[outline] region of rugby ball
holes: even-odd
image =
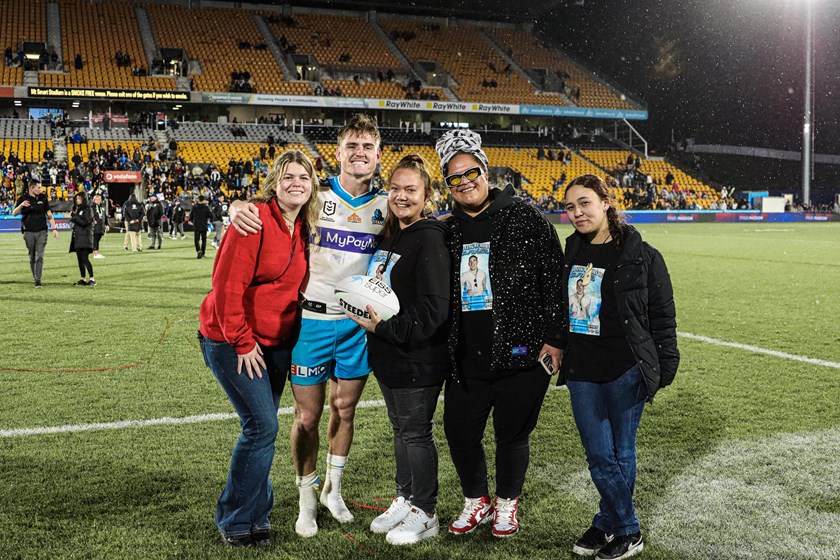
[[[364,319],[370,319],[370,315],[366,310],[367,305],[371,305],[380,319],[386,320],[397,314],[400,309],[399,299],[392,289],[382,281],[370,276],[355,275],[345,278],[338,282],[335,288],[335,298],[339,305],[348,313]]]

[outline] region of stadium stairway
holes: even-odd
[[[582,159],[588,162],[594,166],[599,169],[604,173],[604,177],[608,177],[612,176],[612,172],[584,154],[583,151],[578,148],[573,149],[563,144],[560,145],[568,151],[572,151],[574,153]],[[644,158],[644,154],[638,154],[643,158]]]
[[[53,138],[53,146],[54,160],[60,162],[67,161],[67,153],[68,155],[65,139],[63,136],[57,136]]]
[[[23,85],[29,87],[38,87],[39,84],[38,71],[23,71]]]
[[[442,90],[446,95],[448,99],[457,100],[461,99],[448,87],[442,88]]]
[[[143,7],[137,6],[135,9],[135,15],[140,35],[141,42],[146,59],[146,64],[147,68],[152,68],[152,61],[157,58],[158,46],[148,13]]]
[[[412,64],[392,40],[390,36],[384,31],[377,20],[373,19],[369,22],[371,26],[391,52],[400,62],[407,71],[412,79],[421,81],[421,85],[425,87],[428,85],[416,72]],[[450,99],[457,99],[457,97],[448,90],[446,92]]]
[[[62,40],[60,18],[60,9],[58,3],[54,2],[49,2],[46,7],[47,25],[47,44],[48,48],[52,48],[59,57],[62,57]]]
[[[278,65],[281,69],[287,81],[292,81],[296,77],[297,73],[288,63],[287,59],[283,54],[271,29],[261,14],[254,14],[252,17],[265,42]]]
[[[482,29],[479,32],[487,43],[510,65],[512,69],[518,73],[522,78],[533,86],[535,90],[547,95],[555,95],[561,98],[564,102],[570,106],[577,105],[563,92],[558,92],[541,90],[533,81],[532,77],[510,56],[505,51],[487,32]]]
[[[518,63],[513,59],[483,30],[479,28],[478,32],[491,48],[497,52],[506,63],[510,65],[512,70],[516,72],[527,82],[531,83],[532,79]]]
[[[329,174],[329,176],[337,174],[337,169],[331,164],[332,158],[329,158],[319,151],[316,145],[309,140],[304,134],[296,134],[297,142],[305,146],[309,153],[317,157],[321,157],[324,168]]]
[[[156,130],[154,133],[155,139],[160,147],[161,148],[167,148],[170,140],[168,135],[166,131]]]

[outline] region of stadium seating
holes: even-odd
[[[299,141],[296,134],[278,125],[272,124],[228,124],[206,123],[180,123],[177,129],[169,129],[167,133],[169,137],[174,139],[178,142],[186,141],[203,142],[246,142],[264,144],[270,134],[274,136],[275,142],[284,142],[294,143]],[[233,136],[232,131],[234,127],[244,132],[244,136]]]
[[[272,32],[278,40],[284,35],[289,44],[294,44],[296,54],[309,54],[315,57],[319,65],[334,67],[338,69],[367,69],[373,71],[384,70],[403,71],[400,62],[391,52],[371,26],[361,18],[322,14],[294,14],[294,26],[271,23]],[[349,60],[344,61],[340,60],[342,55],[349,55]]]
[[[47,42],[46,23],[46,11],[45,2],[38,0],[5,0],[0,6],[0,36],[3,40],[2,48],[11,47],[14,54],[22,41]],[[20,67],[8,68],[3,65],[0,80],[0,84],[13,85],[21,85],[23,78],[23,72]]]
[[[90,140],[99,140],[109,142],[113,145],[130,141],[142,141],[154,136],[154,131],[148,128],[143,128],[139,134],[131,135],[129,128],[113,127],[107,131],[101,128],[94,128],[80,129],[87,137]],[[75,132],[73,129],[71,132]]]
[[[22,162],[33,163],[41,161],[44,150],[48,147],[52,150],[53,146],[51,131],[48,123],[41,121],[32,121],[21,119],[0,119],[0,152],[8,159],[11,152],[15,153]]]
[[[557,51],[546,48],[532,35],[518,29],[510,29],[490,28],[485,30],[503,49],[511,49],[514,60],[524,69],[542,68],[555,72],[566,72],[570,77],[565,81],[572,89],[580,87],[581,93],[578,105],[586,107],[600,108],[635,109],[630,103],[622,99],[612,90],[592,77],[591,74]]]
[[[448,27],[432,26],[405,20],[383,19],[382,26],[392,34],[399,34],[395,42],[407,57],[416,61],[435,61],[443,66],[459,84],[450,88],[463,100],[514,104],[565,105],[564,101],[556,94],[537,95],[533,86],[514,71],[504,72],[507,62],[485,39],[478,28],[470,26]],[[497,87],[483,87],[484,79],[497,81]],[[404,39],[406,34],[414,36],[409,40]]]
[[[22,162],[31,163],[41,162],[43,153],[46,148],[54,149],[52,140],[36,139],[20,139],[0,138],[0,152],[8,159],[9,155],[14,152]]]
[[[0,67],[0,84],[7,85],[21,85],[23,78],[23,70],[19,67],[4,67]]]
[[[559,191],[555,194],[554,186],[565,171],[567,179],[586,173],[603,175],[603,172],[594,165],[576,154],[572,154],[572,160],[568,165],[560,161],[538,160],[536,148],[527,148],[523,149],[513,148],[486,147],[485,151],[492,166],[499,166],[508,167],[522,174],[522,188],[536,199],[542,196],[554,196],[557,201],[561,200],[563,192]]]
[[[710,204],[721,200],[720,192],[663,160],[642,159],[640,171],[653,177],[660,186],[666,186],[665,178],[669,172],[674,176],[675,183],[681,188],[686,188],[694,191],[695,195],[690,194],[685,198],[689,204],[696,202],[701,208],[706,209]],[[625,150],[581,150],[583,155],[605,169],[612,170],[617,167],[625,165],[628,157],[637,155]]]
[[[129,159],[132,155],[134,150],[139,148],[144,141],[136,139],[134,140],[122,140],[118,141],[106,140],[90,140],[86,143],[80,144],[67,143],[67,150],[68,160],[72,161],[73,157],[77,154],[81,157],[83,161],[87,161],[91,151],[97,151],[103,147],[106,151],[120,147],[127,152]]]
[[[401,85],[394,82],[357,82],[350,80],[323,80],[322,82],[325,88],[332,90],[339,88],[343,96],[347,97],[401,99],[405,97],[405,92]]]
[[[263,143],[249,142],[238,142],[234,143],[222,142],[179,142],[179,157],[183,157],[188,163],[214,163],[221,172],[226,173],[231,159],[252,159],[258,156]],[[295,149],[305,152],[313,161],[316,157],[302,144],[288,144],[285,148],[278,148],[277,156],[284,150]]]
[[[226,92],[230,89],[231,73],[247,71],[251,76],[251,82],[258,93],[308,95],[313,94],[309,83],[285,83],[282,71],[268,49],[239,49],[239,42],[247,41],[252,45],[262,43],[263,38],[253,18],[254,12],[230,8],[204,8],[191,10],[182,6],[147,4],[147,8],[160,48],[184,48],[190,59],[199,59],[203,73],[194,75],[196,91]]]
[[[132,67],[148,67],[142,45],[133,6],[127,3],[115,2],[93,3],[82,0],[59,0],[63,54],[66,73],[39,73],[39,85],[51,87],[82,87],[139,90],[176,90],[175,79],[168,77],[132,76]],[[115,55],[117,51],[129,54],[131,61],[131,67],[117,67]],[[83,68],[77,71],[74,66],[74,58],[77,53],[82,56]]]

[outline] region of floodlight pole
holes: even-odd
[[[811,161],[813,132],[813,96],[812,92],[813,70],[812,66],[813,46],[813,22],[814,0],[806,0],[806,49],[805,72],[804,97],[803,139],[802,148],[802,195],[803,207],[810,204]]]

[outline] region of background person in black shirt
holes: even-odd
[[[164,213],[163,206],[155,193],[149,196],[149,206],[146,212],[146,218],[148,223],[150,244],[148,249],[152,250],[156,248],[160,251],[162,243],[162,220]],[[154,246],[156,241],[157,247]]]
[[[96,282],[92,265],[90,261],[90,256],[94,247],[94,229],[95,215],[89,204],[87,194],[79,191],[74,197],[74,206],[70,217],[72,234],[69,252],[76,252],[80,275],[80,280],[73,284],[77,286],[95,286]],[[89,278],[85,280],[86,272]]]
[[[47,219],[50,224],[54,238],[58,238],[57,226],[49,205],[46,195],[42,193],[42,187],[39,180],[30,180],[28,192],[21,196],[18,205],[14,208],[12,215],[22,215],[22,232],[29,253],[31,270],[36,288],[42,288],[43,257],[47,241]]]
[[[93,196],[93,203],[91,207],[94,213],[95,222],[94,225],[94,245],[93,258],[98,259],[105,258],[105,256],[99,252],[99,245],[102,238],[110,228],[108,224],[108,215],[107,202],[103,201],[102,195],[98,193]]]
[[[220,245],[225,226],[225,220],[228,216],[229,208],[229,204],[225,199],[225,195],[220,192],[217,195],[217,200],[213,202],[211,207],[212,223],[215,234],[212,243],[213,247],[217,249]]]
[[[206,199],[202,194],[198,199],[198,203],[193,206],[189,215],[189,219],[193,226],[194,230],[194,237],[196,250],[198,259],[203,258],[206,250],[207,234],[208,225],[211,218],[211,211],[209,207],[206,203]]]
[[[133,252],[141,252],[142,250],[140,233],[142,229],[142,223],[145,213],[143,206],[137,199],[134,193],[131,193],[123,208],[123,218],[125,222],[126,229],[127,241],[124,240],[124,248],[127,252],[129,243]]]

